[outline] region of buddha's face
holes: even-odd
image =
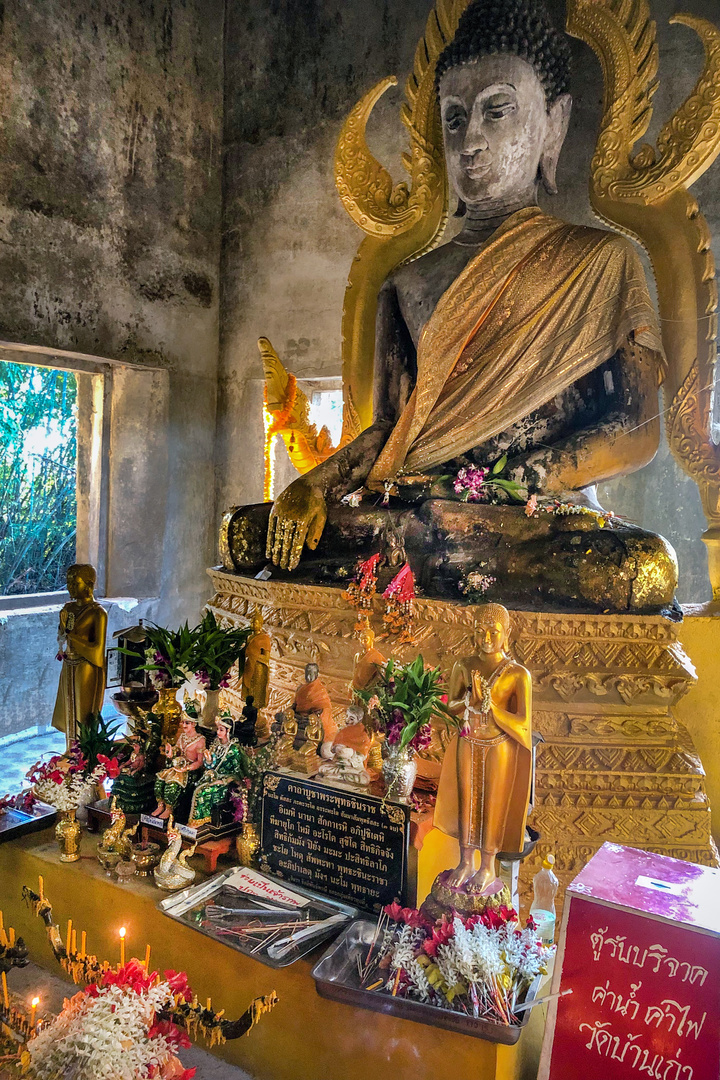
[[[487,655],[500,653],[504,650],[507,638],[506,632],[502,622],[494,620],[478,625],[476,631],[476,638],[480,651]]]
[[[559,98],[548,111],[544,89],[532,65],[511,53],[483,56],[476,61],[449,69],[440,80],[439,93],[447,170],[450,183],[456,194],[467,206],[490,207],[512,202],[536,189],[542,159],[550,155],[557,159],[567,125],[569,97]]]
[[[311,683],[317,679],[319,675],[319,668],[314,664],[308,664],[305,669],[305,679],[307,683]]]

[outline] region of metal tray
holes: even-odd
[[[54,824],[57,818],[58,812],[55,807],[37,800],[30,813],[24,811],[8,808],[4,813],[0,814],[0,843],[18,838],[24,834],[44,829]]]
[[[359,986],[357,963],[357,956],[361,951],[364,955],[374,937],[376,925],[374,921],[362,919],[351,924],[327,950],[313,968],[312,975],[315,980],[317,992],[322,996],[350,1005],[407,1019],[493,1042],[511,1045],[518,1041],[523,1027],[527,1024],[531,1010],[525,1010],[518,1025],[507,1025],[473,1017],[436,1006],[364,989]],[[530,986],[524,1001],[530,1002],[536,997],[541,980],[539,975]]]
[[[287,967],[314,950],[330,937],[344,929],[335,924],[321,935],[313,936],[311,940],[302,944],[280,960],[275,960],[267,955],[264,948],[255,951],[254,945],[248,945],[228,936],[218,933],[211,927],[203,926],[201,922],[206,905],[216,902],[228,879],[241,868],[234,866],[208,880],[172,894],[159,902],[157,906],[165,914],[184,925],[189,926],[201,933],[272,968]],[[357,918],[360,910],[302,886],[293,884],[269,874],[256,872],[265,880],[309,899],[311,908],[328,917],[341,913],[347,915],[349,921]],[[177,913],[178,906],[187,907],[184,911]]]

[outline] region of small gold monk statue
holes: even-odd
[[[332,716],[332,706],[329,694],[320,678],[318,665],[314,663],[308,663],[305,668],[305,681],[297,688],[292,706],[296,717],[299,721],[303,718],[316,714],[320,715],[323,731],[322,741],[332,740],[337,733],[337,725]]]
[[[288,766],[291,761],[293,753],[293,745],[298,732],[298,723],[295,717],[291,712],[286,714],[278,714],[283,716],[281,723],[281,733],[276,745],[274,753],[274,760],[275,766],[280,768]]]
[[[294,750],[289,766],[295,771],[307,776],[315,775],[321,764],[319,753],[320,745],[323,741],[323,728],[321,716],[316,712],[309,716],[304,731],[304,737],[300,746]]]
[[[242,681],[243,695],[246,700],[252,694],[254,705],[258,709],[262,709],[268,704],[269,668],[271,645],[271,637],[263,628],[263,616],[260,608],[256,608],[251,619],[252,634],[247,643],[245,655],[245,662]]]
[[[102,709],[105,686],[105,648],[107,625],[107,614],[103,607],[95,601],[93,591],[96,581],[96,570],[89,564],[74,564],[67,570],[67,588],[71,599],[61,610],[59,619],[57,659],[62,661],[62,668],[52,722],[53,726],[66,734],[67,750],[77,737],[79,724],[86,722],[91,715]]]
[[[354,672],[350,687],[354,698],[358,691],[371,689],[381,678],[387,659],[374,647],[375,634],[366,615],[361,637],[361,648],[354,658]],[[371,740],[370,746],[366,753],[366,762],[371,768],[380,770],[382,766],[382,744],[377,732],[371,729],[368,723],[368,730]],[[363,707],[363,711],[367,725],[367,710]]]
[[[506,655],[510,626],[508,611],[499,604],[488,604],[480,608],[476,623],[477,655],[460,659],[454,664],[449,687],[449,709],[463,717],[463,728],[448,744],[439,783],[434,826],[459,840],[461,857],[456,870],[442,876],[444,886],[482,895],[498,892],[502,883],[496,881],[495,859],[498,851],[518,853],[523,850],[532,774],[531,677],[529,671]],[[482,855],[478,871],[474,867],[475,850]]]
[[[374,647],[375,635],[367,616],[361,632],[361,647],[354,657],[354,671],[351,686],[351,691],[357,691],[369,689],[380,679],[387,659]]]

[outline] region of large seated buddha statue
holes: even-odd
[[[657,318],[635,246],[620,234],[562,222],[538,206],[539,188],[555,194],[557,164],[570,116],[568,45],[537,0],[474,0],[461,15],[455,35],[436,60],[435,79],[447,178],[464,222],[450,241],[393,270],[382,285],[377,305],[373,420],[369,426],[330,457],[292,482],[273,502],[233,510],[226,521],[225,557],[229,567],[247,574],[272,561],[274,576],[339,585],[358,557],[401,544],[424,595],[460,601],[498,598],[510,606],[593,611],[658,611],[672,604],[677,574],[675,555],[666,541],[604,511],[597,502],[596,486],[644,467],[656,454],[660,436],[658,390],[666,370]]]

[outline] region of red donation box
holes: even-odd
[[[539,1080],[719,1080],[720,1074],[720,871],[627,847],[605,843],[567,890],[552,991],[573,991],[549,1004]]]

